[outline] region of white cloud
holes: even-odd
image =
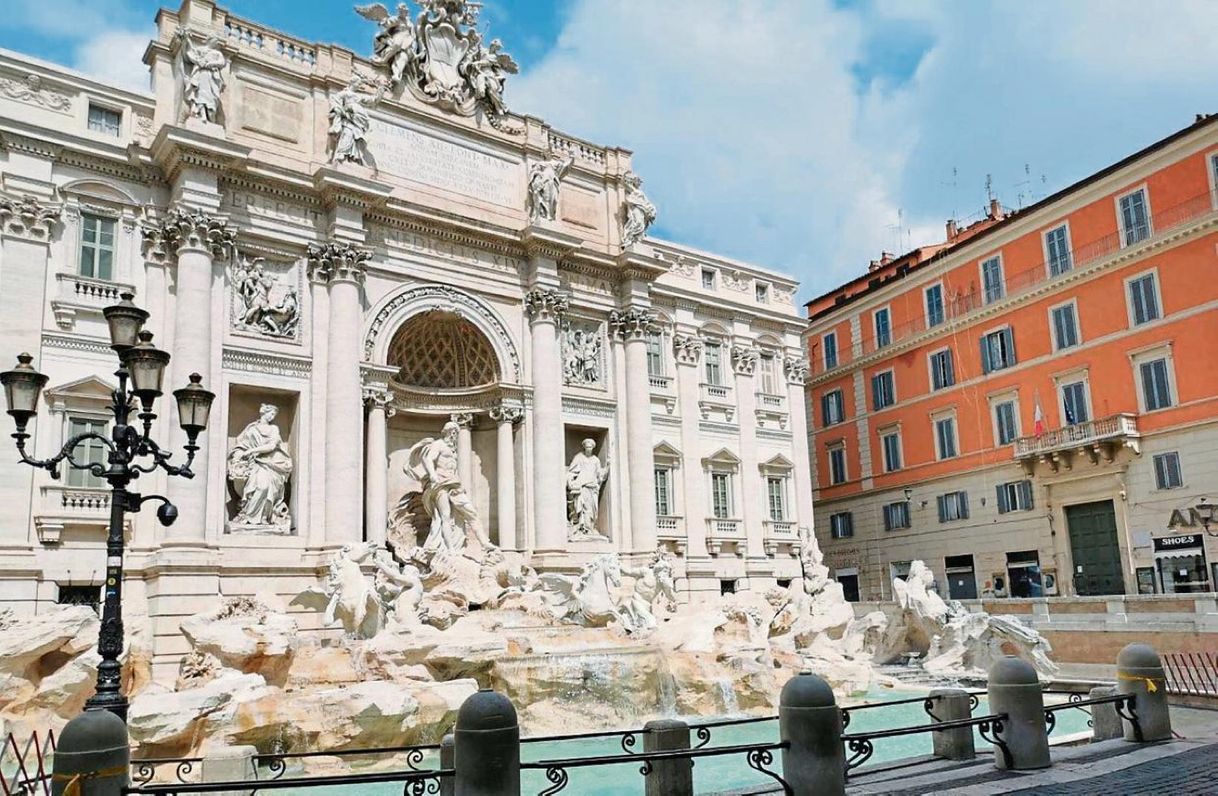
[[[150,41],[150,34],[115,30],[103,32],[81,43],[76,49],[74,67],[79,70],[99,80],[113,83],[126,88],[141,91],[150,90],[150,76],[148,68],[142,61],[142,56]]]
[[[1144,0],[1100,0],[1070,3],[943,3],[880,0],[843,7],[829,0],[665,0],[575,0],[557,44],[547,56],[510,85],[513,107],[542,116],[561,130],[635,150],[634,163],[661,212],[661,232],[698,246],[792,271],[802,278],[806,298],[860,273],[882,251],[941,240],[946,217],[974,215],[984,207],[986,174],[1005,205],[1027,204],[1191,122],[1193,112],[1212,109],[1218,52],[1206,44],[1218,37],[1218,12],[1212,2],[1180,0],[1169,14]],[[908,31],[924,36],[928,48],[913,75],[861,85],[855,73],[891,55],[892,43]],[[897,234],[898,208],[902,208],[904,235]]]

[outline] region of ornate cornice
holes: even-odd
[[[27,195],[18,198],[0,197],[0,228],[5,236],[12,236],[44,243],[49,241],[61,215],[62,207],[61,203],[47,203]]]
[[[546,322],[557,323],[567,311],[569,306],[569,296],[556,290],[537,288],[526,294],[524,298],[524,306],[531,323]]]
[[[331,241],[321,244],[309,244],[307,252],[311,280],[317,282],[326,282],[349,281],[359,284],[363,283],[368,261],[373,257],[373,252],[348,242]]]
[[[807,360],[803,358],[785,357],[783,363],[784,372],[789,382],[798,385],[803,385],[808,377],[810,368]]]
[[[615,335],[624,340],[640,340],[644,339],[653,332],[658,330],[655,313],[649,309],[638,307],[631,307],[624,310],[609,312],[609,325]]]
[[[751,347],[735,345],[731,349],[731,359],[735,372],[740,375],[751,376],[754,374],[759,357],[759,353],[757,349]]]
[[[222,353],[222,367],[229,370],[303,378],[308,378],[312,372],[311,361],[306,358],[225,347]]]
[[[521,422],[524,416],[524,411],[522,406],[512,403],[502,402],[489,410],[489,415],[492,420],[497,423],[509,423],[515,425]]]
[[[701,357],[704,345],[704,341],[695,335],[681,334],[673,334],[673,350],[676,362],[681,365],[697,365]]]

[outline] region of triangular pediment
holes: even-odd
[[[681,451],[667,441],[662,441],[653,447],[653,456],[657,458],[677,459],[681,459]]]
[[[735,465],[740,465],[741,459],[735,454],[726,448],[722,448],[714,453],[704,458],[703,461],[707,463]]]
[[[759,465],[762,470],[778,470],[787,471],[793,469],[793,462],[781,454],[777,454]]]
[[[44,391],[48,400],[85,401],[110,401],[116,386],[97,376],[90,376],[62,384]]]

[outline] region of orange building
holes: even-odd
[[[809,383],[816,530],[828,565],[852,598],[889,598],[892,577],[903,575],[911,559],[923,559],[937,575],[940,592],[953,598],[1209,591],[1218,579],[1218,521],[1208,528],[1218,496],[1218,176],[1218,117],[1199,117],[1194,124],[1026,209],[1008,213],[993,202],[985,219],[962,230],[949,221],[946,242],[873,263],[868,273],[808,303]]]

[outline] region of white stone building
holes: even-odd
[[[217,397],[192,480],[146,475],[133,489],[167,495],[182,511],[176,525],[162,529],[151,510],[128,516],[125,605],[152,617],[158,676],[171,676],[185,647],[177,623],[223,594],[294,593],[322,575],[328,550],[365,539],[410,544],[408,452],[455,419],[461,479],[492,542],[528,554],[536,568],[572,571],[596,552],[643,556],[662,544],[679,554],[682,591],[760,588],[797,576],[800,531],[812,523],[797,285],[789,276],[642,236],[654,213],[631,176],[631,153],[562,135],[541,120],[502,109],[503,54],[456,16],[447,27],[418,18],[419,42],[400,61],[393,19],[382,21],[377,60],[291,37],[235,17],[206,0],[186,0],[178,11],[162,11],[146,55],[153,91],[136,94],[16,53],[0,52],[0,323],[6,367],[24,350],[50,379],[33,430],[34,455],[50,456],[75,432],[104,428],[115,363],[100,310],[131,290],[159,346],[172,353],[166,392],[197,371]],[[95,601],[104,572],[109,491],[101,481],[77,470],[58,480],[17,462],[12,450],[0,459],[0,603],[27,614],[56,601]],[[267,403],[291,471],[280,473],[268,505],[254,512],[228,459]],[[573,526],[566,468],[587,438],[607,468],[585,527]],[[446,64],[425,34],[455,38],[486,63]],[[153,436],[179,458],[184,439],[167,399]],[[317,628],[317,614],[304,614],[301,626]]]

